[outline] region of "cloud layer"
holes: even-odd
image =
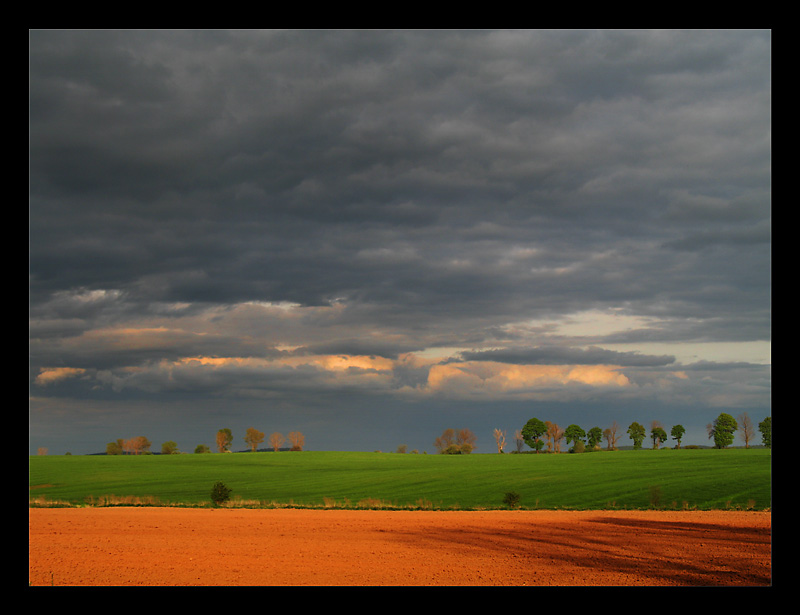
[[[606,403],[596,423],[611,423],[614,404],[651,402],[704,415],[695,421],[705,426],[725,405],[770,414],[771,33],[767,31],[31,31],[30,36],[30,336],[31,446],[54,436],[57,424],[102,424],[95,449],[113,439],[118,406],[131,426],[163,433],[186,421],[188,399],[198,425],[216,425],[220,405],[245,429],[253,423],[292,424],[329,439],[315,448],[337,448],[336,429],[352,434],[356,425],[384,420],[380,408],[439,407],[436,403],[475,403],[475,417],[501,422],[504,402]],[[83,403],[105,408],[80,420],[69,410]],[[268,400],[275,414],[254,416],[252,408]],[[165,408],[161,423],[145,410],[156,405]]]

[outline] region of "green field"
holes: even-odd
[[[680,508],[703,509],[750,508],[761,510],[771,508],[771,451],[767,449],[665,449],[567,454],[504,454],[432,455],[356,452],[301,452],[119,456],[30,456],[29,462],[30,503],[41,500],[67,502],[75,505],[98,504],[101,497],[148,499],[160,505],[211,506],[210,495],[213,484],[219,480],[232,489],[232,499],[240,505],[331,507],[376,507],[455,509],[504,509],[503,496],[512,490],[520,495],[520,509]]]

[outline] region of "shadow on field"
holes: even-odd
[[[738,542],[749,542],[757,544],[770,543],[771,528],[758,528],[715,523],[705,523],[686,521],[663,521],[608,517],[592,518],[593,523],[605,524],[635,531],[657,532],[663,535],[677,533],[684,538],[696,538],[698,534],[713,533],[714,539]]]
[[[769,585],[771,581],[771,532],[769,528],[738,527],[724,524],[623,518],[599,516],[584,519],[579,522],[509,522],[492,530],[476,526],[457,529],[427,528],[412,538],[415,542],[424,538],[429,548],[441,549],[450,548],[468,565],[470,553],[507,559],[509,566],[530,569],[532,577],[549,569],[571,569],[575,584],[616,584],[612,579],[628,579],[621,584],[651,584],[713,586],[740,585],[746,586]]]

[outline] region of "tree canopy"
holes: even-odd
[[[589,449],[592,450],[598,448],[603,438],[603,430],[599,427],[596,426],[591,428],[587,433],[587,444]]]
[[[658,448],[659,444],[667,440],[667,432],[660,426],[656,426],[651,429],[651,438],[653,442],[653,448],[656,449]]]
[[[729,413],[721,413],[711,424],[707,426],[708,430],[709,438],[714,440],[715,448],[725,448],[733,443],[738,424],[736,420]]]
[[[527,445],[538,453],[539,453],[544,444],[541,438],[547,431],[547,424],[536,417],[530,419],[522,429],[521,433],[524,441]]]
[[[646,435],[646,431],[644,427],[637,422],[633,422],[629,427],[627,431],[628,434],[633,441],[635,450],[641,449],[643,441]]]
[[[765,447],[771,448],[771,416],[768,416],[762,421],[758,424],[758,428],[762,435],[762,442]]]
[[[685,432],[685,428],[679,424],[673,426],[671,430],[671,434],[673,439],[677,441],[677,448],[680,448],[682,438]]]
[[[585,431],[579,426],[575,424],[570,424],[564,431],[564,437],[568,445],[571,441],[573,444],[573,450],[584,450],[584,440],[586,437]]]

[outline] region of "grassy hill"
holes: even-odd
[[[572,454],[515,454],[431,455],[354,452],[301,452],[119,456],[31,456],[29,462],[30,500],[43,499],[74,504],[99,503],[112,496],[114,501],[141,501],[167,505],[210,505],[211,486],[219,480],[229,487],[237,505],[267,506],[278,505],[307,506],[488,509],[504,507],[503,496],[512,490],[520,495],[520,507],[533,509],[668,508],[695,508],[699,509],[742,508],[766,509],[771,507],[771,451],[767,449],[666,449]]]

